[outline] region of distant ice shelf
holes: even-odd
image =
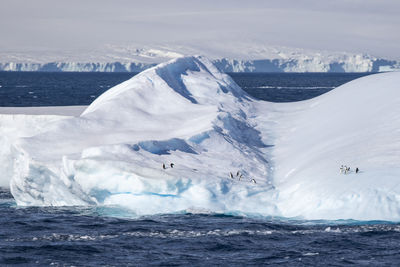
[[[122,63],[118,62],[106,63],[99,63],[93,62],[89,63],[71,62],[61,62],[39,63],[24,63],[9,62],[5,63],[0,63],[0,71],[26,71],[33,72],[31,71],[48,72],[140,72],[157,64],[135,63]]]
[[[134,46],[106,46],[99,50],[79,52],[27,52],[23,53],[9,52],[0,52],[0,71],[20,71],[79,72],[140,72],[163,62],[186,55],[207,55],[216,66],[223,72],[369,72],[392,71],[400,68],[400,61],[375,57],[367,54],[355,53],[320,51],[312,51],[301,49],[278,47],[274,47],[252,44],[236,44],[231,47],[218,44],[202,45],[198,47],[173,45],[160,47],[152,46],[141,48]]]
[[[399,62],[382,59],[376,59],[365,57],[355,57],[336,61],[334,60],[324,61],[319,58],[289,59],[271,59],[249,60],[241,60],[224,58],[213,60],[213,62],[221,71],[228,72],[325,72],[375,72],[398,71]],[[93,62],[61,62],[39,63],[26,63],[9,62],[5,63],[0,63],[0,71],[30,71],[53,72],[140,72],[156,65],[156,63],[149,63],[131,62],[127,63],[121,62],[111,62],[107,63]]]

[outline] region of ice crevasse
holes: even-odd
[[[399,220],[400,216],[400,88],[400,72],[372,75],[350,82],[314,99],[295,103],[272,103],[256,100],[249,96],[227,75],[222,73],[205,57],[196,56],[178,58],[147,70],[112,88],[99,97],[78,117],[64,117],[47,121],[38,131],[3,140],[11,140],[6,154],[13,159],[3,163],[1,167],[11,174],[10,189],[18,205],[116,205],[124,207],[138,215],[178,212],[193,209],[207,210],[214,212],[322,219]],[[339,174],[341,164],[361,168],[359,173]]]

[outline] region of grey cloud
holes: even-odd
[[[1,0],[0,5],[0,34],[2,41],[0,47],[3,51],[35,49],[89,49],[107,44],[131,43],[144,44],[171,42],[193,43],[201,40],[213,42],[225,41],[236,42],[251,40],[266,44],[281,45],[305,48],[357,52],[368,52],[374,55],[399,58],[398,50],[395,44],[400,43],[400,34],[398,28],[400,24],[400,0],[334,0],[330,1],[312,0],[292,0],[248,1],[208,0],[204,1],[182,0],[132,1],[124,0],[108,1],[104,0],[68,1],[40,0],[35,1],[25,0]]]

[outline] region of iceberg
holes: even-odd
[[[78,116],[59,116],[51,121],[47,116],[34,132],[14,134],[12,139],[4,139],[3,143],[9,150],[1,152],[11,160],[4,161],[2,168],[11,175],[10,189],[18,205],[50,206],[71,205],[101,205],[122,206],[137,215],[144,215],[198,210],[222,213],[290,217],[313,219],[400,220],[400,169],[397,164],[400,158],[399,103],[400,73],[375,74],[348,83],[314,99],[293,103],[272,103],[256,100],[249,96],[227,75],[219,71],[211,61],[200,56],[178,58],[146,70],[102,94]],[[348,174],[340,174],[339,169],[342,164],[353,167]],[[356,174],[353,170],[356,166],[362,170]]]

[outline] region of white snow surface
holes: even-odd
[[[2,170],[0,173],[0,187],[8,187],[13,173],[13,169],[11,166],[13,165],[12,146],[17,139],[21,137],[27,137],[35,135],[46,130],[46,126],[47,124],[73,116],[79,116],[86,107],[84,106],[62,106],[58,107],[0,107],[0,147],[1,151],[0,156],[0,169]]]
[[[400,157],[400,72],[371,75],[358,79],[311,100],[294,103],[271,103],[252,99],[228,76],[222,73],[207,58],[197,56],[177,58],[147,70],[107,91],[93,102],[80,116],[25,115],[16,119],[10,115],[0,117],[2,136],[2,169],[11,176],[10,189],[18,205],[119,205],[139,215],[199,210],[235,214],[293,217],[308,219],[400,220],[400,168],[398,164]],[[349,174],[339,174],[341,164],[352,167]],[[23,121],[27,122],[22,129],[12,125],[23,125]],[[354,168],[359,167],[361,172],[355,175]]]

